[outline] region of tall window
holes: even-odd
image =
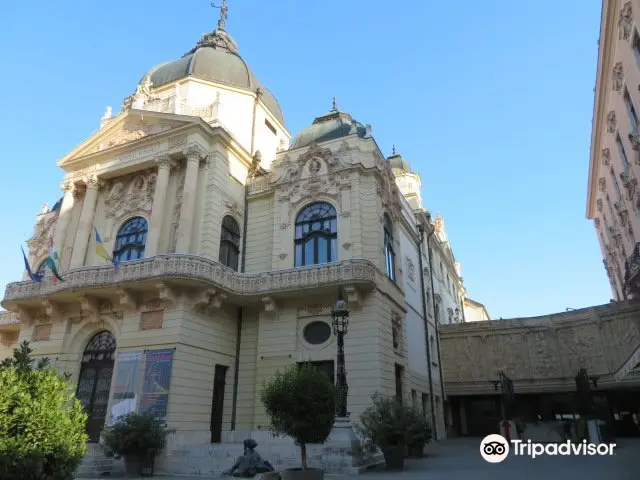
[[[640,35],[639,35],[637,30],[634,30],[632,49],[635,57],[638,68],[640,68]]]
[[[632,130],[635,130],[638,124],[638,118],[632,101],[629,92],[625,86],[624,94],[623,96],[625,105],[629,119],[630,124]]]
[[[230,216],[224,216],[222,223],[219,258],[220,263],[236,270],[238,267],[240,236],[240,229],[238,223]]]
[[[628,158],[619,134],[617,134],[616,137],[616,145],[624,167],[626,172],[629,164]]]
[[[316,202],[304,208],[296,217],[295,232],[295,266],[300,266],[329,263],[337,260],[337,216],[335,208],[326,202]]]
[[[386,213],[384,216],[384,251],[386,270],[387,274],[391,280],[395,281],[395,254],[393,246],[393,232],[392,225],[390,219]]]
[[[145,246],[148,229],[147,221],[141,217],[134,217],[129,220],[122,226],[118,232],[113,253],[114,260],[119,263],[126,261],[136,260],[144,257]]]

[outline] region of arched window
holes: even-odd
[[[219,261],[223,264],[235,270],[238,268],[240,237],[240,229],[238,223],[230,216],[225,216],[222,221],[221,238],[220,242]]]
[[[386,213],[384,216],[384,251],[386,271],[388,276],[391,280],[395,281],[395,254],[393,244],[393,232],[392,225],[390,219]]]
[[[295,231],[295,266],[301,266],[333,262],[337,260],[337,216],[335,208],[326,202],[318,202],[309,205],[300,212],[296,218]]]
[[[115,262],[120,263],[126,261],[136,260],[144,257],[145,246],[148,229],[147,221],[141,217],[134,217],[127,221],[120,229],[117,235],[113,255]]]

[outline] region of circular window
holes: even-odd
[[[303,331],[303,336],[306,342],[312,345],[319,345],[328,341],[331,335],[331,328],[329,324],[325,322],[321,321],[315,321],[306,325]]]

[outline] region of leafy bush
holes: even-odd
[[[59,374],[49,366],[47,361],[41,361],[34,369],[29,344],[25,341],[15,349],[13,358],[5,359],[0,365],[0,475],[3,480],[71,480],[86,453],[86,441],[85,426],[87,417],[66,377]]]
[[[271,422],[271,429],[275,436],[291,436],[300,447],[302,469],[308,469],[307,460],[306,443],[323,443],[328,437],[332,429],[335,418],[335,389],[327,375],[321,372],[311,365],[306,363],[289,367],[282,373],[278,372],[269,382],[265,383],[261,394],[261,398]]]
[[[133,412],[123,416],[112,426],[104,430],[102,434],[102,441],[103,447],[107,456],[143,456],[147,450],[152,450],[158,452],[165,448],[167,435],[172,432],[165,428],[162,421],[149,412],[142,414]]]
[[[360,417],[360,423],[356,425],[356,431],[362,436],[364,448],[370,450],[376,447],[384,449],[397,446],[418,445],[422,442],[426,443],[431,438],[431,430],[421,411],[405,405],[394,397],[384,397],[377,393],[372,396],[372,405],[363,412]]]

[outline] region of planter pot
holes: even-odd
[[[154,473],[155,455],[155,451],[149,450],[139,455],[132,455],[124,456],[124,460],[125,474],[138,477],[140,476],[147,477],[151,477]]]
[[[423,458],[424,456],[424,445],[410,445],[408,448],[408,456],[411,458]]]
[[[383,448],[382,450],[385,462],[387,468],[393,470],[401,470],[404,468],[405,450],[405,445],[398,445],[396,446],[391,446]]]
[[[124,458],[124,466],[125,474],[132,476],[140,476],[142,468],[142,457],[135,455],[125,455]]]
[[[280,476],[281,480],[324,480],[324,470],[311,468],[306,470],[299,468],[294,469],[288,469],[280,471]]]

